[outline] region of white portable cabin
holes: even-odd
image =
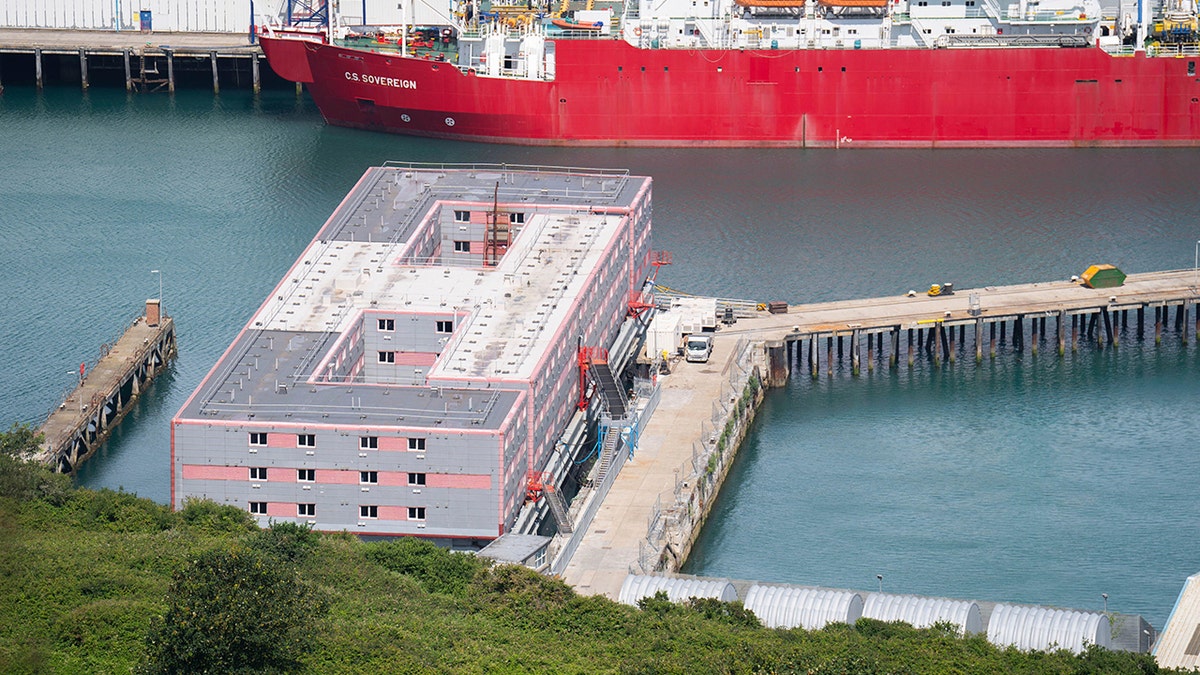
[[[1095,644],[1107,648],[1111,647],[1112,626],[1107,616],[1100,613],[998,604],[993,610],[988,623],[987,636],[989,642],[1001,647],[1011,646],[1028,651],[1032,650],[1049,651],[1065,649],[1077,654],[1082,652],[1088,644]]]
[[[647,356],[652,357],[666,352],[671,356],[676,355],[682,343],[682,314],[669,311],[656,313],[647,331],[645,344]]]
[[[767,626],[773,628],[792,628],[801,627],[808,630],[820,629],[831,623],[843,623],[852,624],[862,616],[864,603],[862,596],[853,592],[802,587],[758,584],[748,590],[744,603],[745,607],[750,610]]]
[[[639,575],[629,574],[625,580],[619,592],[618,601],[624,604],[636,606],[641,599],[654,596],[660,591],[665,591],[672,602],[683,602],[692,597],[717,599],[726,602],[737,600],[736,590],[730,582],[723,580],[711,580],[692,578]]]
[[[939,622],[948,622],[958,626],[961,634],[974,634],[984,632],[979,606],[974,602],[908,595],[869,593],[865,600],[861,616],[887,622],[901,621],[918,628],[928,628]]]

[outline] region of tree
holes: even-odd
[[[322,593],[301,578],[291,563],[275,556],[238,544],[204,553],[174,574],[168,593],[168,609],[153,625],[147,640],[147,660],[141,671],[147,673],[190,673],[285,672],[299,667],[301,658],[315,647],[311,636],[319,633],[314,625],[327,611],[327,602]]]
[[[60,504],[71,491],[71,481],[68,476],[57,474],[46,467],[25,458],[36,452],[43,440],[43,436],[26,424],[14,423],[7,432],[0,432],[0,496],[23,501],[43,497]]]

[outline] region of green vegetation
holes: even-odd
[[[192,502],[178,512],[122,492],[63,489],[39,469],[12,460],[6,446],[0,516],[0,673],[237,672],[377,673],[384,672],[505,673],[929,673],[1160,673],[1150,656],[1092,650],[1081,656],[998,650],[980,637],[958,638],[947,625],[924,630],[867,620],[814,632],[769,630],[738,604],[697,599],[681,605],[656,596],[633,609],[602,598],[579,596],[562,582],[513,566],[492,567],[474,556],[450,553],[418,539],[365,543],[345,534],[318,534],[290,523],[259,530],[244,511],[207,502]]]

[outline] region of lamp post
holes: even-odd
[[[161,307],[162,293],[162,274],[160,270],[155,269],[150,271],[150,273],[158,275],[159,287],[158,299]]]
[[[1194,286],[1200,286],[1200,240],[1196,241],[1194,267],[1194,277],[1193,282]]]
[[[82,367],[79,371],[66,371],[70,374],[73,375],[77,378],[78,384],[74,394],[77,396],[79,403],[79,407],[81,414],[84,410],[84,406],[83,395],[81,389],[83,384],[84,370]]]

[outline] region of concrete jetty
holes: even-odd
[[[952,295],[902,294],[879,298],[795,305],[780,313],[758,312],[714,333],[714,353],[708,363],[673,363],[671,374],[661,377],[662,397],[640,438],[634,457],[625,464],[562,575],[577,591],[617,598],[626,574],[676,572],[685,561],[751,419],[763,387],[785,385],[792,368],[807,363],[813,377],[834,373],[833,363],[850,365],[854,374],[862,367],[899,367],[905,337],[909,364],[918,357],[939,364],[951,363],[970,346],[977,360],[996,353],[997,345],[1021,353],[1036,354],[1038,344],[1052,340],[1060,356],[1068,349],[1117,347],[1123,333],[1158,343],[1169,330],[1186,345],[1200,325],[1196,270],[1180,270],[1129,275],[1121,287],[1092,289],[1076,281],[1059,281],[959,290]]]
[[[81,363],[79,384],[49,416],[38,431],[45,436],[43,443],[33,459],[64,473],[73,472],[106,441],[112,429],[128,411],[153,378],[159,374],[176,350],[173,319],[161,313],[159,299],[147,300],[146,315],[135,320],[116,342],[102,348],[100,360],[89,370]]]

